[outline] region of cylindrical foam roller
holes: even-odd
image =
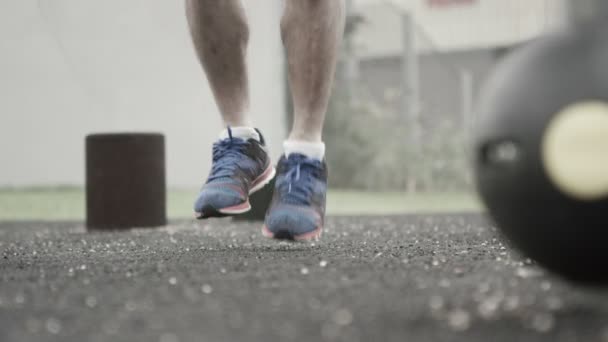
[[[92,229],[125,229],[135,227],[151,227],[167,225],[166,210],[165,147],[164,135],[154,133],[121,133],[117,134],[93,134],[86,137],[86,202],[87,228]]]

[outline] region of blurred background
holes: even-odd
[[[0,219],[84,219],[84,138],[88,133],[158,131],[166,135],[170,218],[190,218],[193,198],[206,177],[211,162],[211,146],[222,127],[213,99],[191,45],[185,21],[183,1],[151,0],[0,0]],[[382,214],[424,211],[460,211],[481,210],[473,189],[467,149],[477,96],[485,78],[504,54],[541,34],[565,24],[565,6],[563,0],[348,0],[348,22],[324,136],[331,176],[327,210],[331,214]],[[279,154],[291,121],[290,100],[278,27],[283,5],[281,0],[244,1],[251,27],[249,57],[253,120],[266,136],[275,159]]]

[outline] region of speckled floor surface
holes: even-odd
[[[314,243],[281,243],[262,238],[258,223],[235,223],[229,220],[192,221],[176,222],[166,228],[107,233],[86,233],[81,223],[40,222],[0,223],[0,341],[148,341],[171,342],[194,341],[503,341],[608,341],[608,294],[567,284],[547,274],[502,244],[495,231],[477,214],[447,214],[382,217],[331,217],[321,241]]]

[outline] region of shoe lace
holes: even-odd
[[[223,139],[213,144],[213,160],[212,169],[209,177],[208,182],[215,180],[231,177],[237,169],[243,169],[243,166],[238,163],[244,159],[242,158],[247,157],[246,150],[249,144],[250,143],[242,139],[229,137],[231,138]]]
[[[315,180],[319,178],[322,165],[320,161],[300,155],[291,155],[286,161],[286,167],[288,171],[286,173],[277,184],[278,189],[283,195],[284,202],[301,205],[310,205],[311,200],[314,189]]]

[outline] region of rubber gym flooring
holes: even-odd
[[[608,293],[602,290],[581,288],[564,282],[543,271],[502,243],[495,230],[478,214],[425,215],[329,218],[322,239],[315,243],[291,243],[268,240],[261,236],[258,223],[235,223],[228,219],[218,220],[173,222],[169,227],[108,233],[86,233],[80,222],[0,222],[0,341],[148,341],[171,342],[194,341],[473,341],[608,341]]]

